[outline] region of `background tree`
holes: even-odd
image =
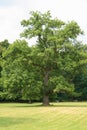
[[[78,66],[76,70],[76,73],[74,73],[73,83],[75,84],[75,90],[77,93],[81,93],[79,97],[76,99],[81,100],[87,100],[87,45],[85,44],[86,45],[82,44],[78,44],[76,47],[76,51],[78,52],[78,58],[77,56],[78,61],[77,59],[78,63]]]
[[[13,100],[18,100],[16,101],[25,100],[30,101],[39,99],[40,97],[40,91],[39,86],[40,88],[41,84],[39,81],[35,82],[36,75],[34,74],[36,70],[31,66],[30,67],[29,60],[29,53],[31,52],[31,48],[29,48],[27,42],[23,40],[23,41],[18,40],[16,41],[12,44],[9,47],[3,54],[3,58],[5,59],[3,62],[3,73],[2,71],[3,78],[3,82],[5,90],[7,93],[6,97],[8,98],[6,99]],[[36,87],[37,86],[39,87]]]
[[[5,51],[9,46],[10,42],[9,44],[8,40],[3,40],[5,41],[1,41],[0,44],[0,100],[2,100],[6,97],[2,96],[4,95],[4,88],[2,82],[2,77],[1,73],[3,69],[2,65],[3,61],[3,57],[2,56]]]

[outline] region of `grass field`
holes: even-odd
[[[67,102],[65,103],[53,103],[53,105],[48,107],[42,107],[40,103],[34,104],[26,104],[10,103],[6,104],[2,103],[0,105],[0,130],[87,130],[87,103],[85,102],[80,103],[76,102],[70,103],[72,102],[68,103]]]

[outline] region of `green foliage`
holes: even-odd
[[[40,93],[39,88],[40,84],[38,80],[36,84],[36,80],[35,82],[33,78],[34,77],[36,76],[31,72],[35,70],[34,69],[30,67],[29,61],[29,57],[28,57],[31,50],[28,46],[28,44],[24,41],[16,41],[11,45],[10,45],[8,49],[3,54],[4,59],[5,59],[3,63],[3,74],[2,72],[3,78],[3,82],[4,86],[9,93],[8,98],[9,99],[14,98],[12,99],[17,99],[17,98],[19,99],[28,100],[32,99],[32,95],[34,100],[38,96],[35,96],[39,94],[37,93]],[[37,86],[39,87],[36,87]]]
[[[5,41],[1,41],[0,44],[0,100],[3,100],[4,98],[4,93],[5,95],[4,90],[2,80],[2,74],[1,74],[3,69],[2,65],[3,61],[3,56],[2,56],[5,51],[9,46],[9,44],[8,40],[3,40]]]
[[[83,69],[84,70],[86,66],[87,62],[87,47],[86,45],[82,45],[81,43],[77,41],[77,37],[83,33],[80,28],[78,24],[74,21],[73,21],[66,23],[56,18],[52,18],[50,11],[47,12],[43,14],[42,13],[37,11],[35,12],[32,11],[28,20],[23,20],[20,24],[24,27],[24,31],[21,34],[21,36],[29,39],[34,37],[38,40],[36,40],[37,44],[31,47],[28,44],[25,40],[17,40],[6,49],[1,55],[3,59],[2,65],[3,69],[2,74],[2,81],[4,89],[4,93],[8,99],[12,99],[29,100],[41,100],[43,97],[43,104],[45,105],[49,105],[49,98],[52,98],[52,95],[57,95],[60,93],[74,97],[80,96],[80,92],[76,90],[77,84],[78,83],[75,79],[75,77],[77,77],[79,71]]]
[[[21,24],[25,29],[23,33],[21,33],[21,36],[28,38],[37,37],[37,44],[33,49],[32,55],[31,58],[32,66],[33,64],[36,68],[37,66],[41,72],[43,84],[43,91],[45,98],[51,94],[53,93],[53,91],[65,90],[71,86],[72,89],[70,90],[73,90],[73,85],[71,81],[72,75],[74,71],[74,70],[77,66],[77,59],[74,59],[75,51],[74,53],[75,46],[73,46],[77,43],[74,43],[74,42],[79,34],[82,34],[82,32],[80,28],[76,22],[72,21],[68,23],[67,24],[62,21],[57,19],[58,18],[52,19],[50,12],[48,11],[47,13],[43,14],[39,12],[31,12],[31,15],[29,19],[27,20],[23,20],[21,23]],[[67,74],[68,72],[71,77],[69,78]],[[50,101],[45,101],[44,105],[47,102],[47,105],[48,103]],[[64,77],[65,75],[66,77],[66,78]],[[45,100],[49,100],[47,99],[46,99]]]

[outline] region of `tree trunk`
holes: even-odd
[[[49,104],[49,93],[48,86],[49,74],[49,70],[47,69],[45,69],[44,76],[44,83],[43,96],[43,105],[48,106]]]
[[[48,95],[44,95],[43,100],[43,105],[46,106],[50,105],[49,102],[49,96]]]

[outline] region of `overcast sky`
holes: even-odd
[[[0,0],[0,41],[7,39],[11,42],[15,41],[15,40],[20,38],[20,33],[21,33],[23,28],[21,27],[20,23],[23,19],[27,19],[29,15],[28,15],[30,11],[35,11],[37,10],[43,12],[41,13],[48,11],[49,9],[53,17],[57,17],[57,18],[62,20],[66,22],[68,21],[75,20],[80,26],[83,31],[84,29],[85,35],[83,38],[85,43],[87,43],[87,9],[87,0]]]

